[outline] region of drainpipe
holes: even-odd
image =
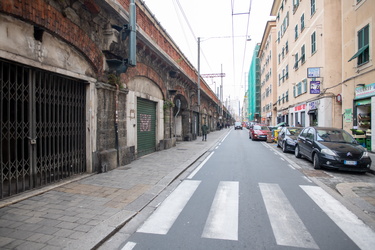
[[[120,85],[116,84],[115,105],[115,120],[114,126],[115,132],[115,147],[117,154],[117,168],[119,165],[119,146],[118,129],[118,100],[119,90],[119,86]]]

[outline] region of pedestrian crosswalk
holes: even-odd
[[[264,203],[276,244],[285,247],[290,247],[314,249],[320,249],[319,245],[309,231],[304,223],[304,219],[300,217],[278,183],[258,183],[260,193]],[[238,241],[239,237],[239,205],[240,193],[239,182],[235,181],[221,181],[218,184],[214,198],[201,234],[201,238]],[[330,219],[361,249],[372,249],[375,244],[375,233],[366,225],[344,206],[320,187],[311,185],[300,185],[299,188],[306,194],[306,198],[310,199],[327,214]],[[200,180],[184,180],[160,206],[154,212],[136,232],[142,233],[166,235],[178,217],[201,184]],[[136,244],[133,242],[129,242],[123,249],[132,249]]]

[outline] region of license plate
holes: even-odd
[[[344,164],[347,165],[357,165],[357,161],[346,161],[345,159]]]

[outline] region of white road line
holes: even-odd
[[[312,180],[306,176],[303,176],[304,179],[311,183],[312,183]]]
[[[225,239],[230,240],[238,240],[238,220],[239,198],[239,182],[229,182],[223,181],[220,182],[206,222],[202,235],[203,238]]]
[[[312,237],[299,217],[294,209],[281,189],[278,184],[259,183],[260,188],[266,208],[269,217],[276,241],[278,245],[307,248],[318,249],[319,248]]]
[[[367,250],[374,249],[375,243],[375,233],[356,216],[343,205],[335,199],[320,187],[316,186],[300,186],[314,201],[347,235],[349,237],[355,242],[359,248],[363,250]]]
[[[215,152],[211,152],[211,153],[197,168],[186,178],[188,179],[192,179],[195,175],[203,166],[210,158],[214,153]]]
[[[172,192],[156,210],[137,231],[137,232],[157,234],[167,234],[169,230],[197,188],[202,181],[185,180]]]
[[[271,150],[276,154],[281,156],[283,158],[296,169],[301,169],[301,167],[297,164],[291,160],[286,156],[285,155],[285,154],[280,152],[275,148],[269,145],[265,142],[261,142],[263,145]]]
[[[127,242],[123,248],[120,250],[132,250],[136,245],[136,243],[134,242]]]
[[[291,164],[288,164],[288,165],[291,169],[296,170]]]

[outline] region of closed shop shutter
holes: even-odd
[[[155,152],[156,146],[155,148],[156,142],[156,103],[142,98],[137,98],[137,145],[138,157],[154,152]]]

